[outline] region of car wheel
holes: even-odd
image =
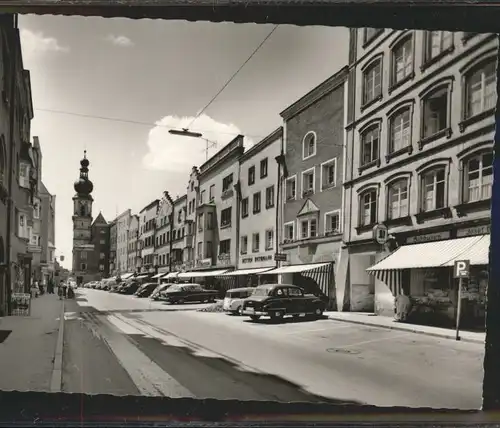
[[[284,316],[284,312],[280,310],[278,310],[271,313],[271,319],[276,321],[281,320],[282,320]]]
[[[241,316],[243,315],[242,311],[242,309],[243,311],[242,306],[240,306],[236,309],[235,314],[236,315]]]
[[[182,304],[184,303],[184,299],[180,299],[175,303]]]
[[[251,315],[250,317],[252,321],[258,321],[260,318],[260,316],[258,315]]]
[[[214,297],[210,297],[209,300],[210,303],[214,303],[215,302],[215,298]]]
[[[314,315],[315,317],[320,318],[323,316],[323,309],[319,307],[318,306],[315,310]]]

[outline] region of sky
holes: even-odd
[[[42,16],[26,15],[19,18],[24,66],[31,74],[34,115],[32,136],[39,136],[43,157],[42,179],[49,191],[56,196],[56,256],[65,255],[63,266],[71,268],[73,185],[79,174],[79,163],[85,149],[90,163],[89,176],[94,185],[93,217],[101,211],[108,222],[129,208],[135,213],[168,190],[173,197],[185,193],[190,169],[206,160],[206,140],[171,135],[168,130],[186,127],[202,134],[209,142],[209,157],[239,134],[244,135],[247,148],[258,142],[282,124],[279,113],[302,96],[343,67],[347,61],[348,31],[343,28],[279,26],[208,108],[202,111],[272,30],[274,25],[218,23]]]

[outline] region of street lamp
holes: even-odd
[[[175,135],[194,138],[199,138],[205,140],[206,145],[205,150],[206,156],[206,160],[208,160],[208,152],[209,148],[217,146],[217,142],[209,140],[205,138],[203,138],[203,134],[201,133],[196,132],[192,132],[185,128],[181,129],[183,130],[177,130],[173,129],[169,130],[169,134]]]

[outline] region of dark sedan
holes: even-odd
[[[162,294],[169,303],[173,304],[178,303],[180,304],[186,302],[214,302],[218,292],[213,290],[207,290],[202,287],[198,284],[175,284],[171,286],[164,292]]]
[[[123,285],[118,291],[118,293],[128,295],[132,295],[139,289],[140,285],[138,282],[131,282]]]
[[[272,319],[279,320],[288,315],[295,317],[311,315],[317,318],[321,317],[326,308],[325,302],[319,297],[307,294],[299,287],[294,285],[278,284],[265,284],[257,287],[252,295],[243,301],[242,314],[250,316],[251,319],[255,321],[259,319],[263,316],[268,316]]]
[[[157,283],[153,283],[149,282],[151,283],[146,283],[140,286],[140,288],[135,292],[135,296],[142,298],[149,297],[153,292],[158,285]]]

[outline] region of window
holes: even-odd
[[[413,37],[409,36],[403,40],[398,43],[394,48],[392,52],[392,85],[397,84],[403,81],[409,77],[413,72],[413,50],[412,46],[413,42]]]
[[[427,98],[424,99],[423,106],[423,137],[426,138],[434,135],[448,127],[448,87],[443,87],[431,93]]]
[[[213,214],[212,212],[208,212],[207,215],[207,230],[212,230],[214,227]]]
[[[467,203],[490,199],[492,194],[493,172],[492,166],[493,164],[493,153],[490,152],[480,154],[468,159],[465,165],[464,174],[464,202]]]
[[[228,254],[230,253],[230,244],[231,240],[229,239],[224,240],[220,241],[219,248],[219,255]]]
[[[82,260],[86,260],[87,258],[87,252],[83,251],[80,254]]]
[[[253,233],[252,238],[252,252],[256,253],[259,252],[260,248],[260,234],[258,233]]]
[[[197,255],[199,259],[203,258],[203,242],[198,242]]]
[[[329,212],[325,213],[325,233],[340,233],[340,212],[338,211],[332,211],[334,212]]]
[[[101,239],[100,242],[101,245],[105,245],[105,243],[106,243],[104,239]]]
[[[295,239],[294,227],[294,223],[292,222],[291,222],[284,225],[284,237],[285,241],[291,241]]]
[[[443,53],[453,45],[453,33],[446,31],[427,31],[425,34],[425,61],[429,61],[437,57]]]
[[[202,190],[200,194],[199,201],[199,202],[201,206],[204,202],[204,199],[206,191],[204,190]]]
[[[382,33],[383,29],[373,28],[364,28],[363,31],[363,43],[366,44],[370,42],[374,39],[380,34]]]
[[[474,71],[466,76],[465,89],[466,106],[465,107],[465,120],[486,111],[495,108],[496,104],[496,68],[495,61],[491,61],[479,69],[474,69]]]
[[[201,213],[199,214],[198,215],[198,231],[200,232],[204,230],[204,215],[205,214]]]
[[[194,184],[193,180],[190,184],[190,191],[193,192],[194,190]]]
[[[207,241],[206,246],[206,256],[207,258],[211,258],[212,256],[212,252],[213,246],[212,248],[212,243],[211,241]]]
[[[440,167],[423,174],[422,179],[422,210],[426,212],[436,210],[445,207],[445,188],[446,184],[445,175],[445,167]]]
[[[105,259],[105,254],[104,253],[100,253],[100,258],[101,260]]]
[[[362,142],[361,151],[361,165],[363,166],[371,164],[379,159],[379,143],[380,127],[379,125],[375,125],[366,130],[361,136],[361,144]]]
[[[223,178],[222,192],[226,192],[226,191],[230,190],[233,183],[233,174],[231,174]]]
[[[87,269],[87,264],[85,263],[81,263],[81,270],[84,271]]]
[[[273,249],[274,241],[274,231],[271,229],[265,231],[265,250],[271,250]]]
[[[321,164],[321,190],[336,186],[336,158],[335,158]]]
[[[213,201],[215,194],[215,186],[216,185],[212,184],[209,189],[209,202]],[[194,207],[194,202],[193,205]]]
[[[313,167],[312,169],[305,171],[302,172],[302,197],[307,196],[313,193],[314,193],[315,183],[315,170]]]
[[[232,209],[230,206],[229,208],[223,209],[221,212],[221,227],[226,227],[231,225],[232,215]]]
[[[381,85],[382,63],[381,59],[377,60],[364,71],[363,76],[363,105],[371,102],[381,95]]]
[[[407,107],[393,115],[390,120],[389,151],[391,153],[395,153],[408,147],[411,143],[410,134],[411,136],[410,115],[410,109],[411,108]]]
[[[260,177],[261,179],[267,177],[268,173],[268,158],[267,158],[260,160]]]
[[[314,217],[310,219],[300,220],[300,230],[301,236],[300,234],[301,239],[305,239],[312,238],[317,236],[317,221]]]
[[[255,182],[255,166],[250,166],[248,170],[248,185],[253,185]]]
[[[377,219],[377,191],[374,189],[370,189],[365,192],[361,195],[360,202],[361,213],[360,222],[360,226],[368,226],[376,223]]]
[[[274,185],[267,188],[266,189],[266,209],[274,207]]]
[[[241,254],[247,254],[248,248],[248,237],[246,236],[242,236],[241,239],[241,248],[240,250]]]
[[[305,135],[305,136],[303,140],[303,160],[304,160],[313,156],[316,154],[316,136],[314,132],[310,132]]]
[[[388,189],[388,219],[395,219],[405,217],[409,215],[409,202],[408,185],[408,181],[405,177],[405,179],[400,179],[390,185]]]
[[[29,187],[29,166],[23,163],[20,163],[19,168],[19,182],[22,187]]]
[[[260,213],[261,209],[261,194],[262,193],[258,192],[253,195],[253,214],[255,214]]]
[[[291,177],[286,180],[286,200],[292,200],[296,199],[296,177],[294,176],[295,177]]]
[[[99,267],[99,269],[101,272],[104,271],[105,268],[103,264],[100,264]]]
[[[178,215],[178,223],[181,223],[182,221],[182,210],[179,210]]]
[[[247,196],[246,198],[242,199],[241,202],[241,215],[243,219],[249,215],[249,200]]]

